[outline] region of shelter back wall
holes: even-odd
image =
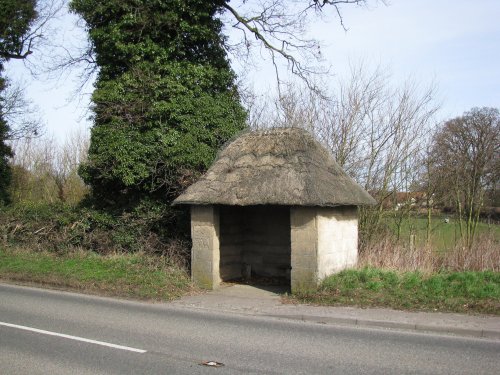
[[[220,272],[222,280],[228,280],[241,277],[244,263],[251,265],[252,273],[261,276],[274,276],[285,277],[290,266],[291,249],[290,236],[290,208],[285,206],[220,206]]]

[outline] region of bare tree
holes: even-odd
[[[13,202],[27,201],[32,202],[44,202],[53,203],[58,200],[57,193],[57,187],[52,177],[53,167],[53,163],[56,157],[57,144],[54,138],[45,137],[43,138],[22,138],[11,142],[14,154],[10,164],[12,169],[12,180],[10,188],[10,194]]]
[[[80,165],[87,160],[88,151],[90,143],[90,137],[88,131],[80,130],[71,132],[66,138],[65,141],[60,147],[54,169],[54,178],[58,187],[58,192],[59,198],[62,202],[75,203],[81,200],[88,191],[82,180],[78,174],[78,169]]]
[[[432,214],[436,200],[437,186],[433,177],[433,170],[435,162],[435,156],[432,149],[431,139],[434,137],[431,133],[429,141],[426,146],[422,151],[421,162],[422,167],[420,177],[420,184],[422,189],[425,193],[425,207],[427,212],[426,219],[426,242],[430,244],[433,229],[432,224]]]
[[[78,98],[89,94],[88,90],[92,84],[99,70],[95,57],[93,47],[88,38],[85,22],[70,11],[68,7],[69,0],[59,0],[65,2],[59,13],[66,21],[64,26],[72,25],[67,29],[61,30],[58,36],[44,45],[46,51],[43,55],[37,70],[31,72],[36,76],[47,78],[50,80],[64,82],[70,77],[75,80],[75,88],[73,94],[74,98]]]
[[[480,213],[484,203],[485,192],[489,189],[495,189],[500,177],[500,111],[495,108],[474,108],[462,116],[446,121],[435,135],[432,144],[432,172],[431,177],[436,186],[440,198],[442,202],[450,201],[454,204],[458,220],[461,237],[467,246],[472,246],[475,235]]]
[[[32,68],[38,64],[30,61],[30,57],[35,51],[39,52],[47,47],[50,37],[54,32],[51,28],[50,22],[59,15],[65,4],[65,0],[32,0],[26,1],[10,0],[1,8],[6,13],[1,15],[0,26],[0,74],[3,73],[4,66],[8,61],[20,60]],[[5,140],[14,140],[23,137],[31,137],[36,136],[41,132],[42,124],[38,114],[39,110],[31,101],[26,98],[25,89],[22,84],[0,76],[2,82],[0,96],[0,117],[7,122],[9,128],[5,136]]]
[[[81,200],[88,190],[79,176],[77,172],[79,165],[86,160],[89,143],[89,135],[87,131],[80,130],[71,132],[62,144],[58,144],[55,138],[47,136],[36,138],[25,138],[16,140],[12,142],[14,153],[11,163],[13,174],[13,179],[11,187],[11,195],[14,201],[29,201],[53,203],[57,202],[70,203],[76,203]]]
[[[272,111],[260,108],[261,113],[268,113],[268,116],[260,116],[260,126],[297,126],[307,128],[327,147],[344,170],[374,196],[378,202],[377,206],[360,210],[360,224],[363,234],[362,239],[368,241],[380,228],[385,209],[384,203],[398,192],[409,191],[419,177],[421,157],[420,153],[433,123],[433,118],[439,106],[435,101],[435,87],[421,88],[410,79],[395,88],[390,83],[390,75],[386,73],[387,69],[378,68],[370,72],[362,64],[353,68],[348,79],[340,81],[335,92],[318,94],[314,91],[306,90],[299,86],[291,86],[274,100]],[[401,224],[403,215],[409,215],[409,210],[401,210],[392,214],[395,223]]]
[[[311,20],[320,17],[337,17],[342,27],[346,29],[342,15],[342,7],[350,5],[361,6],[367,4],[368,0],[295,0],[291,1],[277,0],[245,1],[241,0],[234,5],[228,1],[224,2],[223,6],[227,11],[226,17],[227,23],[240,32],[241,39],[234,43],[227,45],[228,50],[239,57],[248,58],[254,49],[267,52],[274,67],[279,89],[283,82],[280,73],[280,65],[285,64],[289,72],[301,79],[309,89],[315,90],[319,89],[314,80],[314,75],[328,72],[328,67],[322,67],[319,63],[321,59],[321,45],[317,40],[306,36]],[[386,2],[381,0],[381,4]]]
[[[43,124],[39,116],[39,108],[26,98],[25,89],[20,83],[12,83],[6,79],[6,87],[0,98],[0,117],[7,121],[10,129],[6,135],[6,140],[15,140],[21,138],[29,138],[39,136],[42,130]]]

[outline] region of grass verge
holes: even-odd
[[[491,271],[473,272],[441,272],[429,274],[425,274],[418,272],[398,272],[366,267],[358,270],[346,270],[325,279],[317,291],[296,293],[291,299],[297,302],[301,302],[325,305],[352,305],[362,307],[386,307],[407,310],[417,310],[477,313],[500,315],[500,273]]]
[[[151,256],[140,254],[124,254],[103,256],[81,251],[76,251],[61,255],[50,253],[0,249],[0,279],[13,281],[34,283],[85,292],[132,298],[156,300],[170,300],[181,296],[191,290],[192,286],[186,271],[168,261],[167,257]]]

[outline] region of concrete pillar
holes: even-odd
[[[217,288],[220,284],[220,277],[219,266],[220,262],[219,227],[219,208],[212,206],[191,206],[191,234],[192,240],[191,263],[191,274],[193,282],[202,288],[211,289]]]
[[[291,236],[291,289],[292,293],[314,289],[318,286],[318,233],[316,219],[316,208],[296,207],[291,207],[290,212]]]
[[[327,208],[318,208],[316,218],[318,230],[318,278],[321,280],[330,275],[347,268],[353,267],[357,264],[358,252],[358,230],[357,207],[344,206],[343,207]]]
[[[358,242],[357,223],[357,207],[342,207],[328,208],[316,207],[312,208],[302,207],[293,207],[290,212],[291,230],[291,292],[297,292],[316,289],[320,281],[329,275],[346,268],[355,266],[357,262]]]

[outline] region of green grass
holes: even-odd
[[[434,215],[431,220],[431,241],[432,247],[438,251],[447,250],[453,248],[460,239],[460,232],[459,227],[454,217],[443,214],[441,215]],[[413,215],[410,218],[404,217],[401,227],[400,240],[408,242],[410,233],[416,234],[416,245],[422,245],[426,243],[427,227],[427,221],[426,217]],[[489,224],[485,222],[479,222],[477,229],[477,236],[486,235],[490,235],[498,241],[500,241],[500,225],[496,224]],[[395,221],[390,212],[388,211],[384,219],[385,222],[394,234],[397,233]],[[445,218],[449,218],[449,223],[445,223]]]
[[[0,249],[0,279],[13,281],[34,283],[75,290],[109,295],[143,299],[168,300],[179,297],[192,289],[187,272],[174,265],[170,264],[166,258],[160,257],[147,256],[142,254],[102,256],[87,252],[74,252],[62,255],[16,250],[8,250]]]
[[[408,272],[402,273],[372,268],[366,268],[358,270],[346,270],[325,279],[318,291],[305,292],[296,294],[293,298],[298,301],[326,305],[353,305],[363,307],[388,307],[397,309],[481,313],[500,315],[500,273],[488,271],[480,272],[442,272],[426,275],[419,272]]]

